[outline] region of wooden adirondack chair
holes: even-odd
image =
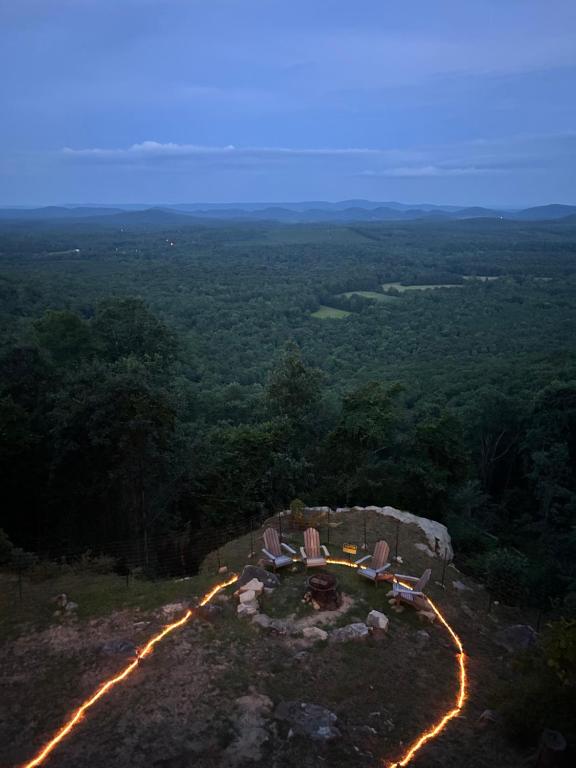
[[[403,601],[418,608],[422,608],[426,607],[427,603],[424,592],[432,573],[431,569],[426,569],[420,578],[405,575],[395,574],[394,579],[392,593],[394,598],[399,602]],[[412,589],[399,582],[407,582],[413,585]]]
[[[296,550],[289,545],[280,541],[279,535],[276,529],[272,528],[267,528],[264,533],[263,537],[265,546],[262,550],[268,561],[273,565],[274,569],[283,567],[293,562],[293,555],[297,554]],[[282,551],[284,550],[292,556],[287,555]]]
[[[304,546],[300,548],[302,559],[307,567],[317,567],[326,565],[326,558],[330,556],[329,552],[325,546],[320,544],[319,531],[313,528],[308,528],[304,533]]]
[[[386,541],[380,540],[375,545],[373,554],[365,556],[354,562],[358,566],[357,573],[361,576],[370,579],[378,586],[378,581],[382,578],[386,570],[390,568],[390,562],[388,562],[390,547]],[[370,561],[369,565],[367,561]]]

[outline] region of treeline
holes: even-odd
[[[104,551],[108,542],[126,539],[154,566],[149,542],[162,534],[213,530],[262,512],[271,513],[298,497],[311,504],[389,504],[449,522],[465,567],[484,576],[496,549],[518,548],[526,558],[519,565],[528,590],[539,599],[573,599],[576,592],[576,381],[548,384],[530,402],[487,386],[481,389],[476,400],[459,411],[434,398],[416,398],[410,387],[371,380],[339,397],[320,370],[307,364],[295,344],[280,353],[263,387],[247,396],[240,386],[229,385],[229,409],[236,409],[235,419],[206,418],[205,395],[199,398],[187,378],[181,340],[138,299],[108,299],[97,304],[88,319],[68,310],[48,311],[28,328],[29,344],[5,350],[0,362],[0,451],[4,504],[3,527],[16,544],[39,553],[57,552],[63,547]]]

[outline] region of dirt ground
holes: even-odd
[[[283,768],[290,766],[380,766],[400,756],[404,748],[451,706],[457,690],[457,664],[454,645],[441,625],[422,623],[411,608],[397,615],[388,606],[386,586],[374,587],[348,568],[328,567],[338,577],[343,591],[352,597],[350,610],[335,620],[334,627],[365,619],[371,607],[386,612],[391,623],[383,637],[339,644],[320,642],[308,644],[300,639],[267,632],[236,616],[234,598],[214,600],[215,609],[203,617],[195,618],[164,640],[130,677],[99,702],[44,764],[49,768],[125,768],[205,768],[245,766]],[[109,651],[109,641],[126,641],[140,648],[169,619],[161,609],[142,611],[132,608],[94,619],[73,619],[5,641],[0,647],[0,767],[25,765],[78,704],[107,679],[132,659],[130,648]],[[501,679],[511,673],[506,652],[491,641],[496,628],[518,622],[518,616],[486,612],[486,595],[479,586],[448,568],[444,588],[433,582],[429,591],[461,637],[468,656],[470,691],[463,713],[413,760],[413,768],[516,768],[526,760],[507,743],[497,722],[481,729],[477,721],[483,711],[492,706],[492,696]],[[335,713],[338,736],[325,742],[301,736],[276,714],[279,703],[289,701],[317,704]],[[267,601],[271,614],[301,614],[305,575],[300,569],[282,575],[282,585]],[[439,565],[411,546],[421,538],[413,529],[404,536],[404,571],[420,573],[425,565],[432,565],[438,577]]]

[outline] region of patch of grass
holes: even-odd
[[[385,291],[392,288],[402,293],[403,292],[417,290],[427,290],[443,288],[460,288],[465,287],[461,284],[435,284],[413,285],[406,285],[396,282],[382,284],[382,289]]]
[[[397,298],[393,296],[373,291],[351,291],[338,295],[348,298],[355,295],[374,300],[384,302],[392,302]]]
[[[349,316],[351,313],[347,311],[327,306],[322,305],[319,309],[311,314],[311,316],[320,319],[343,319]]]

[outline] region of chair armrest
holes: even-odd
[[[406,575],[398,574],[394,574],[396,580],[403,579],[403,580],[417,582],[419,579],[419,577],[415,577]]]
[[[389,568],[391,564],[389,563],[377,569],[375,569],[375,573],[378,574],[379,574],[385,571]]]
[[[328,550],[325,545],[321,545],[321,549],[322,549],[326,558],[330,557],[330,554]]]
[[[291,554],[295,555],[298,553],[297,552],[294,548],[287,544],[283,542],[281,545],[282,547],[283,548]]]
[[[307,560],[308,555],[307,557],[306,551],[304,547],[300,547],[300,550],[301,556],[303,560]]]
[[[275,560],[275,556],[265,548],[261,548],[263,549],[261,550],[269,559],[273,561]]]
[[[359,565],[372,557],[373,556],[368,554],[359,559],[355,561],[355,565]]]

